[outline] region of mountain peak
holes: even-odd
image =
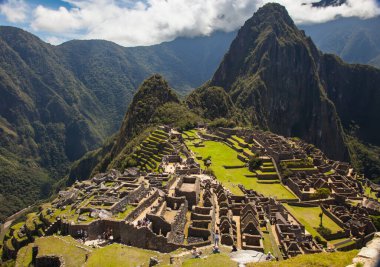
[[[289,15],[285,7],[277,3],[268,3],[263,6],[257,10],[257,12],[245,23],[252,26],[262,23],[279,24],[284,24],[284,23],[290,26],[294,26],[294,22],[293,21]],[[252,23],[256,23],[254,24],[252,25]]]
[[[330,156],[337,159],[346,159],[347,151],[344,146],[342,130],[334,107],[327,98],[319,72],[319,68],[322,63],[321,54],[311,40],[302,31],[297,28],[284,7],[278,4],[267,4],[258,10],[244,25],[239,31],[237,36],[210,82],[210,86],[218,86],[224,88],[237,108],[248,114],[253,125],[257,125],[283,135],[300,137],[320,147]]]
[[[181,103],[175,92],[170,88],[166,80],[160,74],[155,74],[143,81],[143,82],[134,96],[123,121],[120,133],[118,150],[122,149],[128,139],[137,134],[147,125],[149,124],[157,109],[168,103]]]

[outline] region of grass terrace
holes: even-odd
[[[131,156],[137,161],[137,165],[141,170],[150,171],[157,171],[163,156],[172,152],[172,148],[167,142],[168,134],[161,130],[156,130],[151,133],[149,137],[144,140],[137,148],[136,152]]]
[[[198,137],[196,133],[197,133],[197,130],[191,130],[187,131],[184,131],[182,135],[184,138],[190,138],[188,137],[198,139]]]
[[[169,264],[169,254],[162,254],[154,251],[125,246],[120,244],[113,244],[102,248],[98,249],[93,252],[84,266],[89,267],[96,267],[100,266],[104,267],[131,266],[149,266],[150,257],[157,257],[161,264]]]
[[[86,255],[87,251],[83,247],[85,246],[81,245],[79,247],[79,243],[69,236],[61,237],[53,236],[36,239],[35,243],[31,244],[20,249],[17,255],[16,266],[30,266],[32,259],[32,249],[33,245],[37,245],[39,248],[39,255],[58,255],[62,256],[65,262],[65,267],[72,267],[81,266],[85,263]]]
[[[225,266],[238,266],[237,262],[231,260],[228,254],[220,253],[222,254],[213,254],[206,256],[208,257],[203,257],[196,259],[191,258],[184,261],[182,265],[184,267],[189,266],[204,267]]]
[[[313,236],[319,236],[322,240],[326,240],[314,229],[319,227],[320,221],[319,215],[322,211],[320,207],[303,207],[291,206],[288,204],[283,204],[288,210],[300,223],[304,225],[307,231]],[[323,226],[330,229],[333,234],[343,229],[340,227],[326,215],[323,215]]]
[[[116,215],[116,219],[122,220],[126,218],[135,208],[135,207],[131,205],[127,205],[126,209],[122,212],[121,212]]]
[[[368,197],[370,197],[374,199],[378,199],[377,195],[376,197],[376,192],[371,192],[371,191],[370,187],[365,186],[365,188],[364,195]]]
[[[204,141],[204,147],[195,147],[191,142],[187,142],[188,147],[198,156],[204,158],[211,156],[212,163],[211,167],[215,173],[216,177],[233,193],[238,195],[242,195],[242,191],[238,188],[238,184],[243,184],[246,188],[255,190],[267,196],[274,196],[280,199],[292,199],[297,198],[277,180],[273,181],[274,183],[268,184],[268,181],[261,183],[256,177],[248,177],[255,174],[250,172],[247,167],[228,169],[224,168],[223,165],[232,166],[242,166],[243,163],[237,158],[238,153],[234,150],[222,142],[210,141]],[[204,167],[202,159],[197,161]]]

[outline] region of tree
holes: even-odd
[[[316,191],[313,195],[315,198],[320,199],[327,198],[331,193],[330,189],[326,188],[320,188],[316,190]]]
[[[320,219],[320,227],[323,227],[323,213],[322,211],[319,215]]]
[[[248,166],[250,171],[254,171],[254,170],[259,168],[261,166],[262,162],[262,160],[258,157],[260,156],[253,156],[249,158]]]
[[[211,164],[211,156],[210,155],[208,156],[207,157],[203,159],[203,162],[207,169]]]

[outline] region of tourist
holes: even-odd
[[[214,235],[214,245],[217,246],[218,246],[220,237],[219,235],[219,231],[217,229]]]

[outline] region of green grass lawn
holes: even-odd
[[[130,214],[135,208],[135,207],[131,205],[127,205],[127,207],[124,212],[121,212],[117,214],[116,219],[118,219],[122,220],[126,218],[126,216]]]
[[[371,192],[370,187],[365,187],[365,196],[370,197],[376,199],[378,199],[376,195],[376,192]]]
[[[319,227],[320,221],[319,215],[322,211],[320,207],[301,207],[291,206],[287,204],[283,204],[293,216],[304,225],[306,229],[311,235],[316,236],[320,236],[324,241],[324,239],[314,228]],[[331,233],[336,233],[337,231],[342,230],[335,222],[325,215],[323,215],[323,226],[328,228],[333,232]]]
[[[231,260],[229,256],[230,255],[225,254],[221,253],[223,254],[212,254],[205,257],[200,258],[196,259],[189,259],[185,260],[182,264],[183,267],[189,266],[196,267],[204,267],[225,266],[238,266],[237,262]]]
[[[323,253],[296,256],[296,257],[287,260],[276,262],[269,262],[249,264],[245,265],[248,267],[306,267],[304,266],[311,267],[344,267],[352,263],[352,259],[355,257],[359,250],[352,250],[354,251],[345,252]]]
[[[246,144],[246,142],[241,138],[235,135],[231,136],[236,140],[243,144]]]
[[[85,266],[88,267],[96,267],[100,266],[104,267],[133,266],[149,266],[149,262],[150,258],[154,256],[158,258],[161,264],[169,264],[169,254],[161,254],[154,251],[125,246],[120,244],[114,244],[98,249],[93,252],[90,256]]]
[[[256,178],[248,178],[244,175],[252,175],[253,173],[248,170],[248,168],[225,169],[222,165],[235,166],[242,165],[242,162],[237,157],[238,153],[224,143],[213,141],[205,141],[204,143],[205,147],[194,147],[191,142],[187,142],[188,147],[197,155],[199,155],[204,158],[211,156],[212,163],[211,167],[214,171],[217,178],[233,193],[238,195],[242,195],[242,191],[238,188],[238,184],[243,184],[246,188],[255,190],[267,196],[274,196],[280,199],[294,199],[296,197],[280,183],[272,184],[260,184]],[[202,159],[197,161],[204,167]]]
[[[184,131],[185,137],[189,136],[187,137],[193,137],[197,139],[198,137],[196,133],[198,131],[194,130],[190,130],[188,131]]]
[[[264,252],[267,253],[270,251],[272,253],[273,253],[273,249],[272,244],[271,242],[269,233],[263,233],[263,237],[264,237],[263,241],[264,245]]]
[[[65,262],[65,267],[71,267],[82,266],[85,262],[85,256],[87,252],[84,249],[77,247],[79,243],[69,236],[61,237],[64,241],[54,236],[53,236],[36,239],[35,243],[39,248],[39,255],[58,255],[62,256]],[[32,249],[33,243],[20,249],[17,255],[16,264],[18,266],[27,266],[31,263],[32,257]]]

